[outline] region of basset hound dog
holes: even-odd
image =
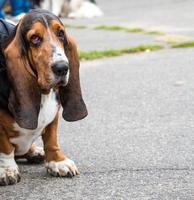
[[[76,165],[61,151],[57,142],[57,126],[59,115],[59,108],[63,108],[62,117],[68,121],[74,121],[82,119],[87,116],[87,109],[82,97],[79,75],[79,61],[75,43],[73,39],[66,34],[64,27],[60,19],[47,10],[35,9],[24,16],[16,26],[9,24],[4,21],[0,21],[0,185],[10,185],[19,182],[21,177],[15,159],[18,158],[25,158],[30,162],[36,162],[44,159],[47,171],[50,175],[62,177],[68,176],[69,177],[79,174]],[[45,151],[35,146],[34,142],[40,135],[42,138]]]

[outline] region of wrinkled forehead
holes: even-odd
[[[64,28],[63,24],[62,23],[59,18],[51,13],[51,12],[43,10],[33,10],[25,16],[22,20],[20,24],[20,30],[22,35],[26,35],[27,32],[33,28],[36,28],[41,27],[47,29],[55,29],[61,27],[59,28]],[[37,25],[35,24],[39,24],[39,26]]]

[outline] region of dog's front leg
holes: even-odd
[[[3,186],[15,184],[20,181],[20,175],[18,167],[14,159],[14,152],[15,148],[14,147],[10,142],[5,131],[1,125],[0,126],[0,185]]]
[[[70,177],[74,176],[79,174],[79,173],[76,166],[73,161],[66,157],[60,149],[58,144],[57,141],[57,133],[58,117],[58,113],[52,123],[48,125],[45,129],[45,131],[42,136],[44,145],[44,148],[46,160],[46,164],[47,172],[53,176]]]

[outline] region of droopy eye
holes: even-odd
[[[31,43],[34,45],[39,46],[41,43],[42,42],[42,38],[40,36],[36,35],[32,35],[30,39]]]
[[[65,36],[64,31],[59,29],[58,31],[57,29],[57,33],[56,33],[58,38],[63,41],[65,40]]]

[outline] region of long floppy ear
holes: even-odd
[[[19,35],[19,27],[17,27],[16,33],[12,40],[4,50],[4,54],[6,61],[8,78],[10,82],[11,86],[11,90],[9,98],[8,107],[13,116],[20,127],[28,129],[35,129],[38,124],[38,116],[40,108],[40,101],[41,97],[39,88],[30,66],[27,59],[26,55],[22,55],[21,49],[24,48],[23,39]]]
[[[88,112],[85,104],[83,100],[81,91],[79,75],[79,62],[77,50],[75,43],[72,38],[68,38],[68,47],[66,50],[66,54],[68,58],[70,66],[70,75],[68,84],[64,87],[60,87],[59,91],[60,99],[63,109],[63,118],[67,121],[76,121],[82,119],[87,116]]]

